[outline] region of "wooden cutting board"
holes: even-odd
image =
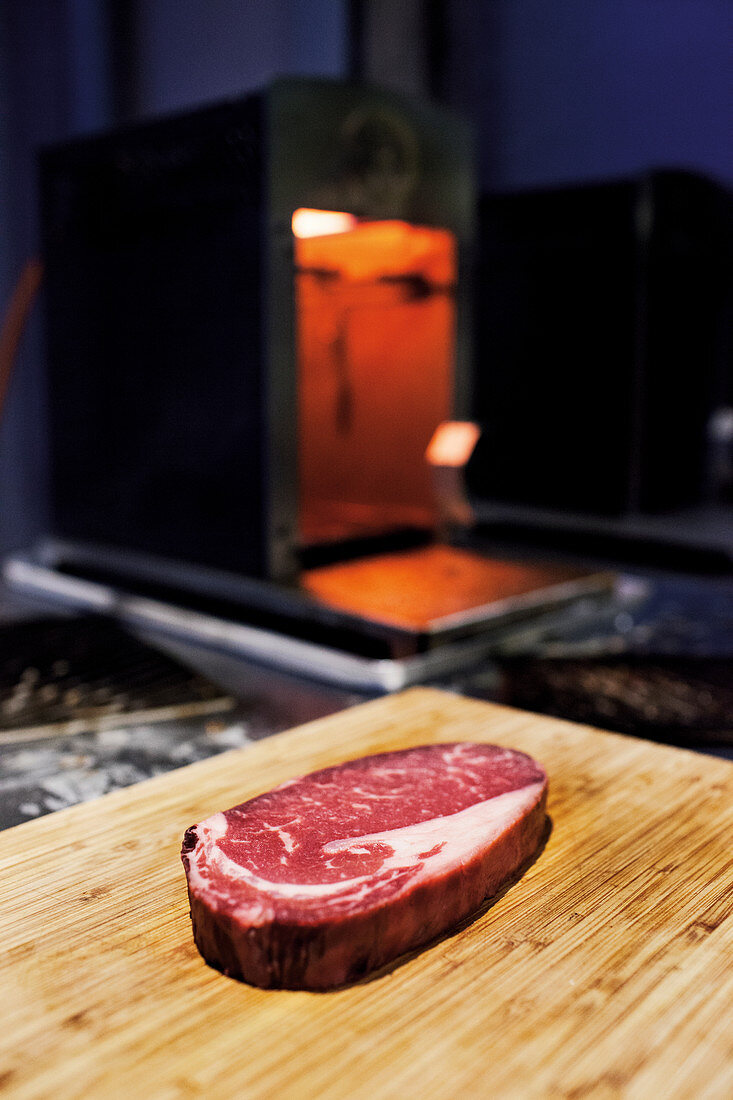
[[[262,1098],[505,1097],[721,1097],[733,1097],[733,763],[423,689],[377,701],[2,833],[0,884],[2,1027],[0,1031],[0,1082],[9,1097]],[[550,776],[551,835],[532,867],[472,922],[371,981],[328,994],[256,990],[206,967],[193,946],[179,848],[185,826],[295,775],[369,751],[461,738],[491,741],[527,750],[545,764]]]

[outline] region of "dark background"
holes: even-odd
[[[5,0],[0,5],[0,303],[4,308],[24,261],[37,252],[35,157],[37,146],[112,125],[246,92],[281,74],[368,78],[417,95],[431,94],[471,118],[476,132],[480,189],[502,191],[626,176],[661,167],[690,168],[733,186],[729,47],[731,0],[425,0],[171,0]],[[24,340],[0,426],[0,552],[29,544],[46,526],[46,421],[41,326],[36,315]]]

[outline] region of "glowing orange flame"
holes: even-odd
[[[323,236],[347,232],[355,227],[357,219],[353,215],[343,212],[304,208],[299,208],[292,214],[292,233],[299,238]]]
[[[469,422],[447,421],[438,426],[426,450],[426,460],[432,466],[462,467],[468,462],[480,435],[480,429],[476,424]]]

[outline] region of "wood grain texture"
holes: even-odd
[[[728,762],[424,689],[377,701],[2,833],[0,884],[2,1027],[0,1034],[0,1086],[12,1098],[142,1097],[451,1098],[472,1094],[482,1097],[680,1097],[727,1098],[733,1096],[733,766]],[[179,849],[183,831],[191,823],[298,774],[371,751],[463,738],[509,745],[532,753],[549,771],[552,832],[538,860],[471,923],[370,981],[328,994],[258,990],[226,978],[207,967],[193,946]]]

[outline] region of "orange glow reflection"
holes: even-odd
[[[294,240],[299,424],[299,522],[302,541],[308,545],[383,533],[401,527],[432,529],[437,521],[435,493],[425,453],[438,424],[449,419],[452,411],[455,329],[456,241],[450,231],[395,221],[357,221],[351,231],[302,237]]]
[[[442,423],[436,430],[426,451],[426,460],[432,466],[439,466],[462,467],[466,465],[475,447],[480,435],[480,429],[476,424],[469,422],[451,421]]]

